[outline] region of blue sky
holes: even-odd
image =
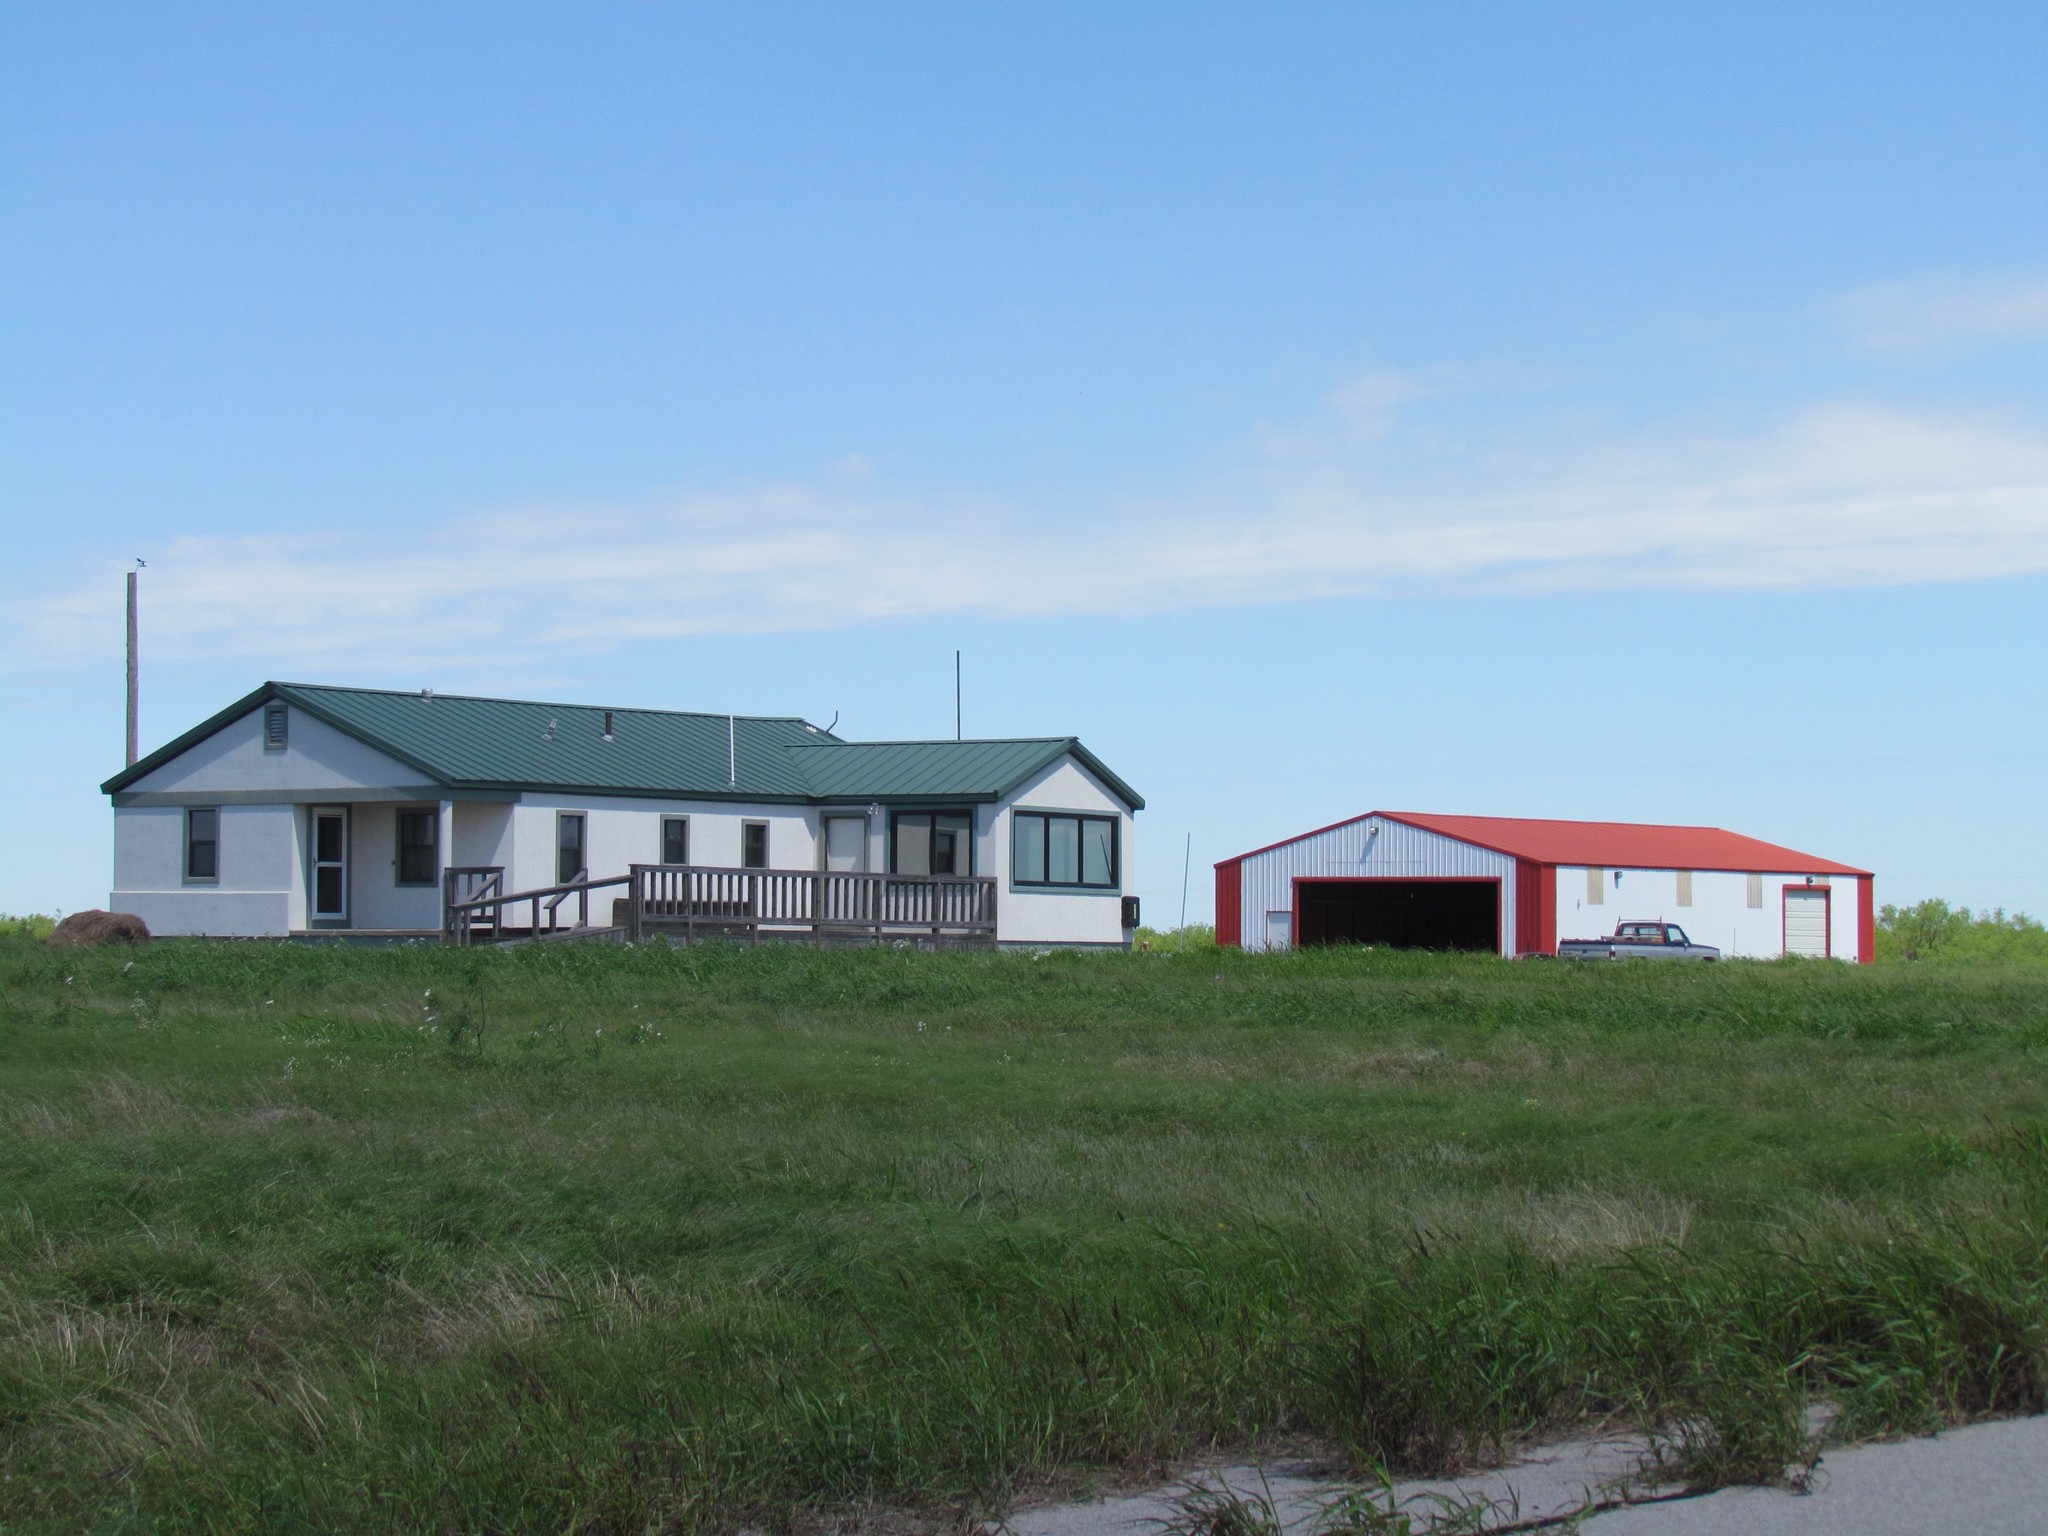
[[[0,491],[10,579],[0,586],[0,780],[17,810],[0,845],[0,910],[74,908],[106,899],[111,821],[95,787],[121,760],[120,571],[145,557],[145,741],[162,741],[267,677],[831,718],[854,736],[950,734],[952,650],[964,650],[969,733],[1078,733],[1148,795],[1136,867],[1151,920],[1177,917],[1184,838],[1193,834],[1192,917],[1207,916],[1210,861],[1368,807],[1720,823],[1877,869],[1881,897],[2048,909],[2048,10],[2037,6],[542,6],[5,6],[0,26]]]

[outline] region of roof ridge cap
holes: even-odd
[[[272,680],[263,685],[267,688],[312,692],[367,695],[400,699],[471,702],[540,708],[603,711],[608,709],[617,713],[714,720],[726,718],[762,723],[791,723],[808,726],[822,733],[826,730],[800,715],[758,715],[728,711],[669,709],[643,705],[616,705],[445,692],[366,687],[354,685],[292,682]]]

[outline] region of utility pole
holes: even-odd
[[[126,579],[126,632],[127,648],[126,703],[126,762],[131,766],[139,759],[139,650],[138,627],[138,570],[129,570]]]
[[[1191,830],[1187,835],[1184,851],[1184,869],[1182,897],[1178,935],[1181,949],[1185,950],[1186,936],[1186,919],[1191,861],[1191,852],[1192,836]]]

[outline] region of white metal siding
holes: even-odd
[[[1293,911],[1295,880],[1307,878],[1466,878],[1499,880],[1501,886],[1500,935],[1502,953],[1513,955],[1515,932],[1515,858],[1406,824],[1378,818],[1352,822],[1248,857],[1241,861],[1241,941],[1248,951],[1267,948],[1266,913]]]
[[[1787,891],[1805,886],[1808,876],[1796,873],[1693,870],[1691,904],[1678,906],[1678,871],[1643,869],[1609,871],[1613,886],[1603,907],[1585,905],[1586,877],[1581,867],[1561,866],[1556,873],[1558,940],[1606,937],[1620,922],[1645,920],[1677,922],[1693,940],[1719,947],[1727,958],[1775,958],[1785,952],[1784,901]],[[1837,959],[1853,960],[1857,953],[1856,926],[1860,893],[1854,877],[1834,877],[1831,884],[1832,952]],[[1760,889],[1760,906],[1749,906],[1749,887],[1754,880]]]

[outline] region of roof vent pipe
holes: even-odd
[[[729,713],[728,720],[729,752],[729,787],[736,788],[736,732],[735,717]]]
[[[608,744],[613,741],[614,733],[614,711],[607,709],[604,713],[602,740]]]

